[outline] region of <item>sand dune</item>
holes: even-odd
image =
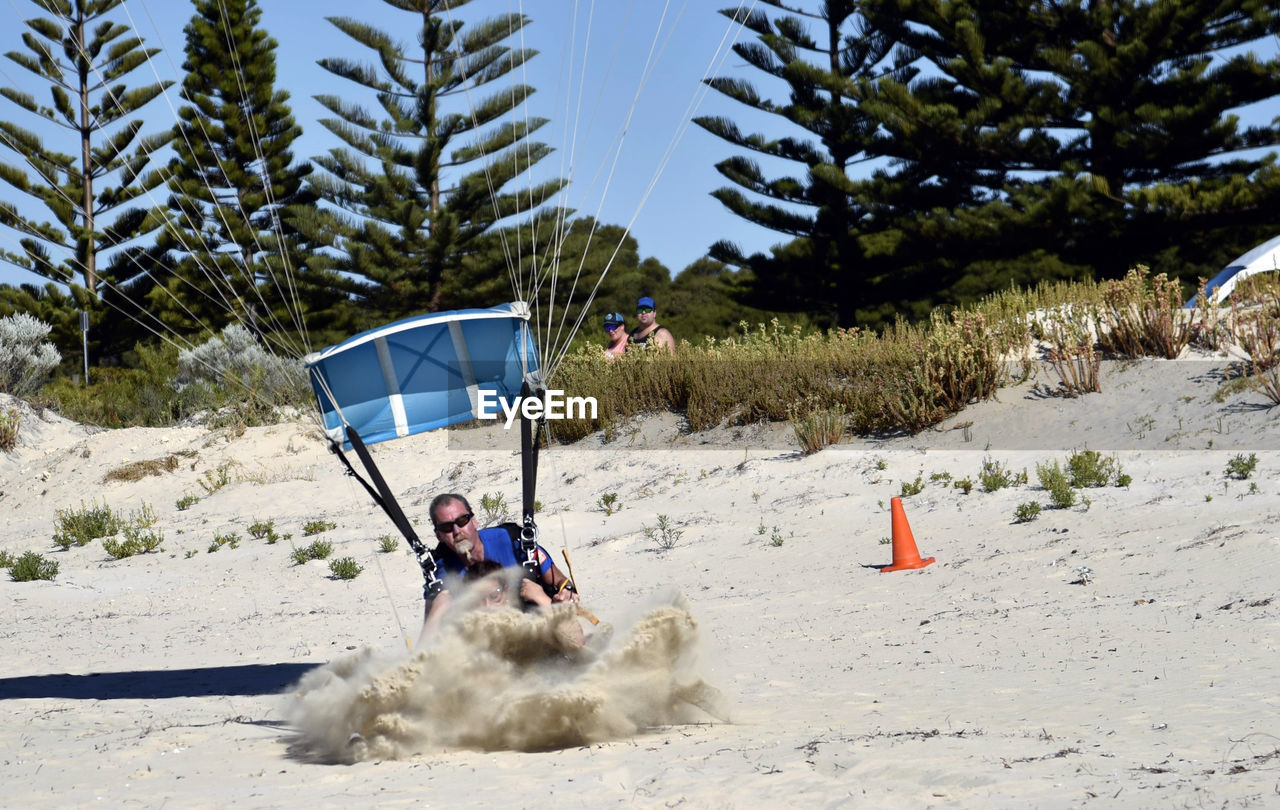
[[[4,613],[0,775],[4,806],[532,806],[554,801],[594,807],[1246,807],[1280,802],[1280,599],[1276,413],[1255,393],[1217,399],[1221,364],[1208,359],[1109,365],[1101,393],[1070,400],[1046,394],[1043,374],[920,435],[853,442],[801,457],[783,425],[683,435],[674,417],[644,419],[609,444],[597,437],[543,454],[539,490],[545,546],[568,549],[587,606],[616,629],[600,656],[580,662],[514,662],[508,653],[476,657],[520,629],[463,628],[446,643],[409,652],[422,615],[421,576],[404,547],[380,554],[377,538],[395,531],[305,421],[232,433],[186,428],[99,431],[30,412],[15,453],[0,456],[0,550],[43,552],[61,565],[54,582],[0,582]],[[434,433],[378,446],[375,453],[411,517],[426,528],[425,503],[440,490],[519,499],[517,440],[500,429]],[[51,543],[57,511],[97,502],[122,512],[153,507],[164,551],[112,562],[98,542],[61,552]],[[1015,524],[1019,504],[1050,501],[1034,469],[1087,447],[1114,457],[1133,482],[1081,491],[1076,505]],[[920,551],[938,562],[919,571],[880,573],[891,558],[889,500],[918,478],[925,488],[902,500]],[[308,520],[337,524],[322,535],[366,569],[353,581],[334,580],[323,560],[295,566],[289,556]],[[953,482],[977,478],[985,459],[1029,475],[1029,484],[965,494]],[[266,520],[292,539],[271,544],[249,537],[248,526]],[[161,470],[132,482],[103,479],[139,460]],[[1258,466],[1246,481],[1227,477],[1227,462],[1253,452]],[[662,514],[677,534],[661,549],[654,531]],[[330,690],[334,715],[305,708]],[[209,550],[216,535],[239,534],[238,546]],[[599,506],[606,492],[617,495],[612,515]],[[656,614],[665,630],[643,635]],[[641,636],[645,655],[624,653]],[[184,494],[201,500],[179,511]]]

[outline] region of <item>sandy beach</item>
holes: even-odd
[[[1052,395],[1045,372],[919,435],[854,441],[802,456],[786,425],[683,433],[677,417],[645,417],[607,443],[600,435],[543,452],[539,475],[541,541],[558,557],[567,549],[585,606],[613,630],[587,658],[513,662],[493,653],[517,632],[459,618],[437,642],[416,644],[422,616],[421,575],[405,545],[378,551],[393,526],[331,454],[311,420],[232,432],[194,427],[101,431],[28,410],[15,452],[0,455],[0,550],[42,553],[60,565],[53,582],[0,582],[2,629],[0,804],[6,807],[534,807],[558,802],[580,807],[1152,808],[1280,805],[1280,599],[1278,595],[1280,426],[1260,394],[1218,396],[1223,360],[1107,363],[1101,392],[1073,399]],[[425,434],[375,447],[378,462],[425,539],[431,540],[427,504],[436,493],[500,494],[519,511],[519,440],[499,427]],[[52,542],[58,512],[97,502],[124,514],[151,507],[163,550],[111,561],[99,541],[61,551]],[[1132,483],[1082,490],[1072,508],[1052,509],[1035,469],[1087,448],[1114,458]],[[334,579],[325,559],[296,566],[290,556],[309,521],[335,523],[322,537],[365,569],[355,580]],[[890,499],[918,480],[924,488],[901,499],[917,548],[937,563],[916,571],[880,572],[892,559]],[[987,492],[977,483],[985,460],[1028,475],[1028,483]],[[134,481],[107,480],[127,463],[172,460]],[[1253,453],[1258,464],[1247,480],[1227,476],[1228,462]],[[282,540],[252,539],[247,527],[270,519]],[[1034,500],[1045,507],[1034,521],[1015,523],[1017,507]],[[211,552],[217,535],[240,538]]]

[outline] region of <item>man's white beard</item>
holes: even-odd
[[[457,541],[454,547],[456,552],[463,557],[465,561],[469,564],[473,562],[471,552],[473,547],[470,540],[464,538]]]

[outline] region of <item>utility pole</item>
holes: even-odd
[[[85,386],[88,387],[89,383],[89,369],[87,339],[89,328],[89,313],[83,309],[80,315],[80,322],[82,335],[84,366],[84,376]]]

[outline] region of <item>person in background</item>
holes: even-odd
[[[605,349],[605,355],[607,359],[612,360],[626,352],[629,341],[629,336],[626,330],[624,316],[619,312],[612,312],[605,316],[603,327],[607,335],[608,343]]]
[[[638,350],[652,347],[670,352],[675,350],[675,340],[670,330],[657,323],[656,305],[654,299],[648,296],[644,296],[638,299],[637,310],[639,326],[629,334],[628,350]]]

